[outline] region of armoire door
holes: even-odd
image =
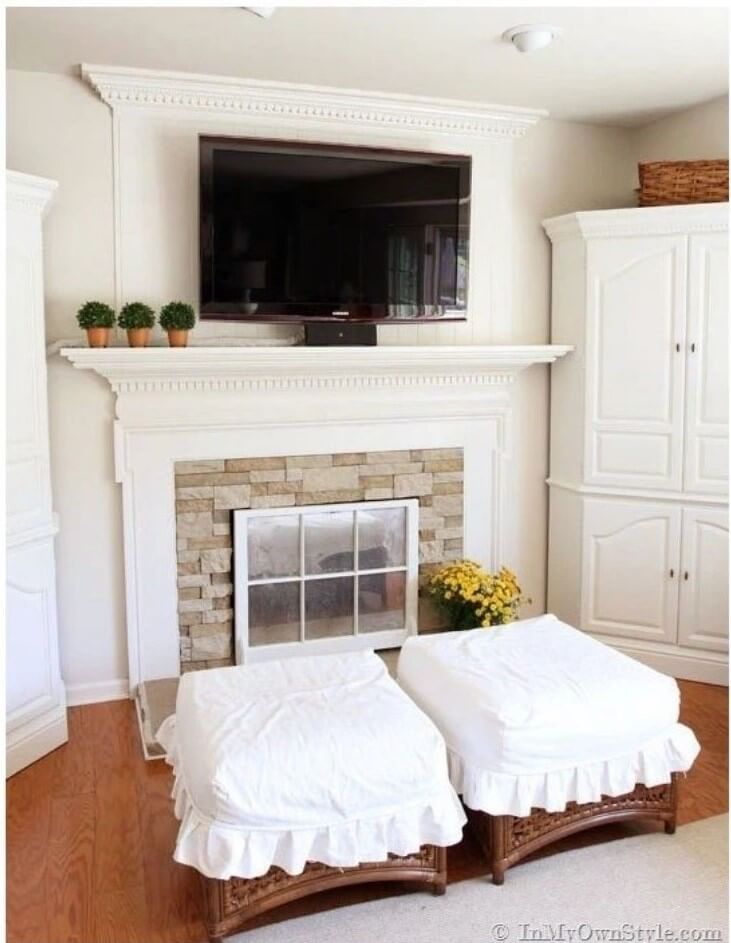
[[[728,588],[728,511],[724,508],[685,508],[682,514],[682,550],[678,644],[715,651],[728,651],[729,609]]]
[[[609,499],[587,499],[585,505],[583,531],[583,555],[582,628],[590,632],[663,642],[675,642],[677,626],[681,509],[677,506]]]
[[[690,237],[688,302],[686,399],[685,491],[708,494],[726,494],[728,490],[728,321],[729,314],[728,279],[728,241],[726,233],[697,234]]]
[[[587,373],[585,481],[599,485],[679,491],[682,483],[687,244],[687,236],[632,237],[593,240],[588,247],[586,366]]]

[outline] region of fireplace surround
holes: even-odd
[[[476,347],[274,348],[270,347],[107,349],[66,348],[61,352],[76,368],[93,370],[107,379],[116,395],[114,433],[116,480],[122,485],[127,631],[130,687],[132,695],[141,681],[177,677],[180,672],[175,495],[175,463],[222,461],[221,456],[277,457],[435,449],[462,449],[464,501],[463,553],[490,567],[513,562],[513,474],[511,470],[511,387],[519,371],[535,363],[550,363],[571,349],[563,346]]]

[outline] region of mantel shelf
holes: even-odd
[[[190,347],[179,349],[160,347],[139,349],[127,348],[64,348],[59,352],[78,369],[91,370],[106,378],[116,392],[180,391],[190,387],[198,392],[253,388],[290,389],[333,387],[356,389],[360,387],[468,386],[510,383],[518,372],[534,364],[551,364],[574,349],[564,345],[521,345],[517,346],[494,346],[268,347]]]

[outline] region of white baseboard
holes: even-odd
[[[66,706],[62,704],[6,735],[6,778],[11,776],[43,756],[65,743],[68,738],[66,711]]]
[[[106,681],[66,685],[67,702],[68,706],[75,706],[130,698],[129,681],[125,679],[114,679]]]
[[[620,639],[596,634],[595,638],[654,669],[675,678],[729,687],[729,669],[727,657],[721,653],[705,656],[701,653],[658,651],[643,647],[640,643],[626,642]]]

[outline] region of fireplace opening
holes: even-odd
[[[380,649],[401,646],[408,635],[417,632],[419,501],[410,499],[292,507],[281,509],[244,509],[233,511],[234,543],[235,653],[237,663],[298,654],[339,652],[364,648]]]

